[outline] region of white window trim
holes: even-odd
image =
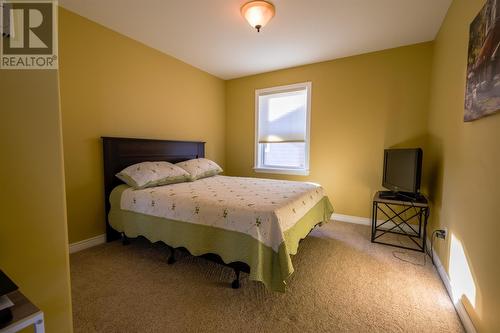
[[[254,171],[258,173],[285,174],[292,175],[301,175],[305,176],[309,175],[310,140],[310,127],[312,86],[312,82],[306,82],[293,84],[260,89],[255,90],[255,139],[254,146],[255,144],[254,159]],[[306,107],[307,109],[306,126],[305,159],[305,168],[267,167],[260,167],[259,164],[259,127],[259,95],[278,93],[288,90],[296,90],[303,89],[306,88],[307,103]]]

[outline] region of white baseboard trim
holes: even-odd
[[[362,217],[348,215],[333,213],[331,217],[332,220],[343,222],[366,225],[370,226],[371,224],[371,219]]]
[[[450,279],[434,249],[433,249],[432,253],[436,269],[446,289],[451,300],[462,323],[467,333],[478,333],[469,315],[460,299],[454,301],[455,297],[454,297]],[[430,241],[431,240],[427,239],[427,246],[430,250]]]
[[[102,244],[106,242],[106,234],[102,234],[97,236],[77,242],[73,243],[69,245],[69,254],[74,253],[94,246]]]
[[[371,218],[368,218],[348,215],[333,213],[331,217],[331,220],[349,223],[371,226],[372,222]],[[390,229],[394,227],[396,225],[391,221],[389,221],[382,226],[381,229]],[[405,229],[406,232],[412,232],[408,226],[402,224],[401,228]],[[378,220],[377,222],[379,225],[386,221],[384,220]]]

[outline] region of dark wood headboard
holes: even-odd
[[[138,163],[148,161],[165,161],[175,163],[191,159],[204,157],[204,142],[178,141],[128,138],[102,137],[103,145],[104,179],[105,204],[106,222],[106,238],[108,242],[120,238],[120,234],[109,226],[108,215],[110,208],[109,196],[114,187],[122,183],[115,175],[126,167]]]

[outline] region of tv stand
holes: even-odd
[[[425,253],[426,243],[426,230],[429,213],[429,207],[427,199],[420,194],[407,197],[406,193],[397,193],[390,191],[378,191],[373,198],[372,217],[372,223],[371,242],[378,243],[406,249],[420,251]],[[393,237],[386,238],[389,234],[393,234],[406,237],[412,246],[406,246],[401,243],[395,243]],[[384,218],[379,221],[379,217]]]

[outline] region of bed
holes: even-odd
[[[162,241],[171,249],[168,263],[175,263],[175,249],[187,251],[192,255],[201,256],[233,268],[236,276],[232,288],[238,288],[240,272],[248,272],[250,280],[261,281],[269,290],[285,292],[286,281],[294,270],[290,256],[297,253],[300,240],[306,237],[315,226],[329,220],[332,212],[332,206],[319,185],[309,183],[241,177],[215,176],[188,182],[135,190],[122,183],[115,174],[127,166],[144,161],[165,161],[174,163],[204,156],[204,142],[195,142],[104,137],[103,142],[107,241],[121,238],[125,245],[129,239],[141,236],[152,242]]]

